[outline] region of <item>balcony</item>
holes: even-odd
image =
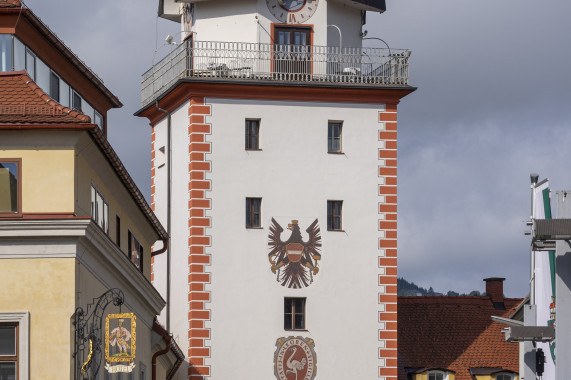
[[[142,106],[144,107],[164,93],[180,79],[190,79],[233,82],[260,82],[280,84],[302,84],[313,85],[326,84],[340,86],[393,87],[408,87],[409,50],[320,46],[283,45],[254,43],[185,41],[145,73],[142,78]]]

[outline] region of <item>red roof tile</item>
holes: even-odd
[[[25,72],[12,72],[0,73],[0,124],[66,124],[70,123],[75,124],[91,123],[89,116],[80,113],[63,106],[49,97],[42,89],[37,86]]]
[[[398,334],[399,380],[407,380],[405,368],[444,368],[456,372],[456,380],[472,380],[468,370],[475,367],[493,367],[518,372],[518,344],[506,342],[501,330],[506,326],[491,320],[491,315],[509,317],[522,299],[504,299],[506,310],[496,310],[488,296],[472,297],[468,296],[452,297],[438,296],[436,297],[398,297]]]
[[[21,7],[21,2],[17,0],[0,0],[0,8],[13,8],[11,7],[17,8]]]

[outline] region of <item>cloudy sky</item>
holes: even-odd
[[[381,37],[392,47],[412,50],[410,83],[419,89],[402,100],[399,109],[399,275],[422,286],[442,292],[484,290],[483,277],[505,276],[505,294],[510,297],[523,297],[529,290],[529,240],[523,233],[530,214],[529,173],[538,172],[541,178],[550,177],[552,190],[571,189],[571,173],[566,166],[571,160],[571,75],[571,2],[563,0],[387,0],[388,11],[382,15],[368,15],[368,37]],[[140,106],[140,75],[150,67],[156,46],[160,46],[167,34],[177,34],[178,25],[156,18],[157,0],[25,0],[27,5],[75,52],[99,75],[124,104],[124,108],[109,113],[109,139],[145,195],[150,193],[150,129],[147,120],[131,116]],[[168,52],[163,47],[157,55]]]

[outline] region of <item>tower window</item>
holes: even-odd
[[[328,230],[342,230],[342,201],[327,201],[327,224]]]
[[[286,297],[284,300],[284,330],[306,330],[305,315],[305,310],[306,298],[293,298]]]
[[[246,198],[246,228],[261,228],[261,198]]]
[[[245,150],[259,150],[259,136],[260,120],[245,120]]]
[[[329,122],[328,127],[328,153],[342,153],[342,123],[338,122]]]

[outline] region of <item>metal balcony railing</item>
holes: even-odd
[[[189,78],[199,78],[211,80],[242,81],[256,81],[284,83],[327,83],[343,85],[354,85],[388,87],[407,86],[410,51],[393,49],[336,47],[330,46],[308,46],[229,42],[213,42],[185,41],[145,73],[142,78],[142,106],[146,105],[158,97],[180,79]]]

